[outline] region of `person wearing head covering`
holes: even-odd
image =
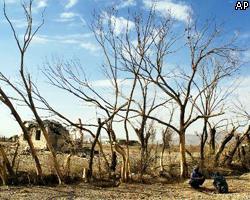
[[[204,183],[205,179],[203,175],[199,170],[199,166],[196,166],[193,170],[191,174],[191,175],[189,183],[192,186],[190,187],[197,188],[198,188]]]
[[[228,185],[226,181],[226,180],[223,175],[222,175],[218,172],[215,173],[213,178],[214,178],[213,184],[215,188],[218,193],[228,193]]]

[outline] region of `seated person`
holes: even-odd
[[[225,178],[218,172],[216,172],[213,178],[214,178],[213,184],[216,189],[217,192],[220,193],[228,193],[228,185]]]
[[[192,174],[191,172],[191,177],[189,183],[192,186],[190,187],[197,188],[198,188],[204,183],[205,179],[202,173],[200,171],[199,173],[199,168],[197,165],[193,170]]]

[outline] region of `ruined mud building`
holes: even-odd
[[[48,132],[50,141],[55,150],[59,150],[62,151],[67,149],[69,145],[69,143],[67,142],[70,137],[69,131],[61,124],[58,122],[54,120],[44,120],[43,122],[47,131]],[[47,149],[47,145],[46,140],[37,122],[33,121],[27,121],[26,120],[25,125],[28,129],[31,139],[35,148],[36,149],[41,150],[45,150]],[[27,142],[26,139],[23,134],[19,137],[19,140],[20,144],[23,148],[27,148],[29,147]]]

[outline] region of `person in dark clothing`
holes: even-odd
[[[225,178],[218,172],[216,172],[213,178],[214,178],[213,184],[216,189],[217,192],[220,193],[228,193],[228,185]]]
[[[191,186],[191,187],[196,189],[198,188],[204,183],[205,179],[203,175],[199,170],[199,167],[197,166],[193,169],[193,173],[192,171],[189,183]]]

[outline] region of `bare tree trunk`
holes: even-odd
[[[124,169],[124,182],[127,182],[129,178],[130,174],[130,164],[129,153],[130,155],[129,151],[129,147],[128,142],[129,142],[129,138],[127,137],[126,151],[125,156],[125,165],[123,171]]]
[[[250,145],[250,134],[248,134],[247,136],[247,140],[249,147]]]
[[[111,135],[112,133],[111,134],[110,130],[107,131],[109,139],[109,143],[110,147],[111,155],[115,155],[114,154],[115,151],[113,147],[113,142],[115,142],[115,137],[113,140]],[[116,158],[113,156],[111,156],[111,166],[109,168],[109,178],[111,175],[110,171],[112,168],[112,163],[116,162],[115,161],[114,159]]]
[[[64,175],[67,177],[71,176],[70,175],[70,163],[72,155],[73,154],[69,154],[66,158],[64,164]]]
[[[126,153],[124,149],[116,143],[115,144],[115,150],[122,156],[122,160],[121,173],[121,182],[127,182],[126,175]]]
[[[186,151],[185,142],[185,133],[183,133],[181,132],[179,136],[179,140],[180,154],[180,177],[182,178],[186,178],[188,175],[188,168],[186,160],[186,154],[185,156]]]
[[[12,167],[13,169],[15,164],[15,163],[17,155],[18,155],[18,150],[20,145],[18,141],[17,144],[14,154],[11,165]]]
[[[97,143],[99,147],[101,155],[103,156],[105,163],[108,169],[109,169],[109,163],[105,154],[103,150],[103,148],[102,144],[98,139]]]
[[[125,169],[125,180],[123,181],[127,182],[129,178],[130,174],[130,165],[129,154],[130,156],[129,147],[129,136],[128,125],[127,125],[129,114],[130,108],[132,101],[134,93],[135,88],[137,83],[138,76],[138,72],[139,70],[138,68],[134,74],[134,78],[130,93],[128,100],[124,122],[124,128],[126,136],[126,156]],[[144,125],[143,123],[142,125]]]
[[[0,163],[0,176],[2,180],[4,186],[5,185],[8,183],[8,178],[7,173],[5,168],[4,163]]]
[[[35,149],[32,141],[30,137],[30,135],[25,136],[23,136],[28,138],[26,138],[31,151],[31,154],[35,162],[36,166],[36,172],[39,178],[42,179],[43,174],[42,171],[41,165]]]
[[[207,139],[208,134],[207,133],[207,123],[208,123],[206,119],[204,119],[203,131],[202,132],[200,144],[200,166],[202,170],[204,167],[204,163],[205,157],[204,152],[205,146]]]
[[[14,171],[10,164],[9,160],[1,144],[0,145],[0,152],[2,156],[3,160],[4,163],[7,169],[10,176],[14,177],[15,175]]]
[[[144,143],[144,141],[140,141],[142,142],[141,146],[140,155],[141,156],[140,163],[140,178],[142,181],[143,175],[145,172],[146,159],[147,155],[146,157],[146,151],[145,147],[143,143]]]
[[[226,145],[233,137],[236,130],[234,127],[233,130],[227,135],[226,136],[222,142],[215,156],[214,162],[214,166],[217,167],[219,164],[219,160],[222,153]]]
[[[164,159],[163,161],[164,158],[165,146],[163,143],[162,146],[163,144],[160,157],[160,171],[163,172],[164,170]]]
[[[20,74],[21,76],[26,89],[27,94],[29,103],[29,107],[34,115],[36,120],[38,124],[41,129],[47,144],[47,146],[51,154],[53,163],[54,165],[54,169],[55,169],[59,184],[62,184],[63,182],[63,176],[60,168],[56,157],[56,153],[53,146],[52,145],[50,140],[48,131],[47,131],[43,122],[37,111],[36,107],[33,100],[32,93],[32,84],[30,78],[30,76],[28,76],[28,83],[25,77],[23,69],[24,55],[22,55],[21,58],[21,67]]]
[[[36,167],[36,172],[39,178],[42,178],[42,171],[40,163],[32,141],[29,135],[29,133],[22,120],[20,116],[17,112],[12,103],[9,99],[8,97],[2,89],[0,87],[0,94],[1,94],[3,98],[3,102],[10,110],[12,114],[18,123],[22,130],[25,138],[27,141],[31,151],[32,158],[34,159]]]
[[[87,168],[83,168],[83,171],[82,178],[86,181],[84,182],[88,182],[88,169]]]
[[[84,138],[84,134],[81,128],[80,130],[80,137],[81,147],[83,147]],[[82,127],[82,122],[80,118],[79,119],[79,126]]]
[[[31,107],[34,108],[33,111],[33,112],[39,125],[41,129],[47,144],[47,146],[51,154],[53,163],[54,164],[54,168],[56,172],[56,176],[57,174],[59,184],[62,184],[63,182],[63,176],[56,157],[56,153],[51,143],[48,132],[45,127],[43,122],[37,113],[35,109],[35,107]]]
[[[87,181],[91,181],[90,180],[93,176],[93,165],[94,153],[95,147],[101,132],[101,129],[103,125],[103,123],[101,123],[101,119],[99,117],[98,120],[98,127],[96,135],[92,144],[90,155],[89,167],[88,170],[89,170],[88,172]]]
[[[237,152],[238,156],[238,160],[241,161],[242,159],[241,153],[241,149],[242,148],[238,147]]]
[[[214,127],[210,129],[210,142],[209,140],[210,152],[211,154],[215,154],[215,139],[216,131],[215,127]]]
[[[114,147],[116,152],[117,152],[121,155],[122,159],[121,174],[121,182],[127,182],[126,177],[126,153],[123,147],[120,146],[116,141],[116,136],[113,130],[111,129],[110,128],[112,127],[109,127],[109,132],[111,137],[114,142]]]
[[[192,160],[193,162],[194,160],[194,158],[191,152],[187,149],[186,148],[186,153],[189,155]]]

